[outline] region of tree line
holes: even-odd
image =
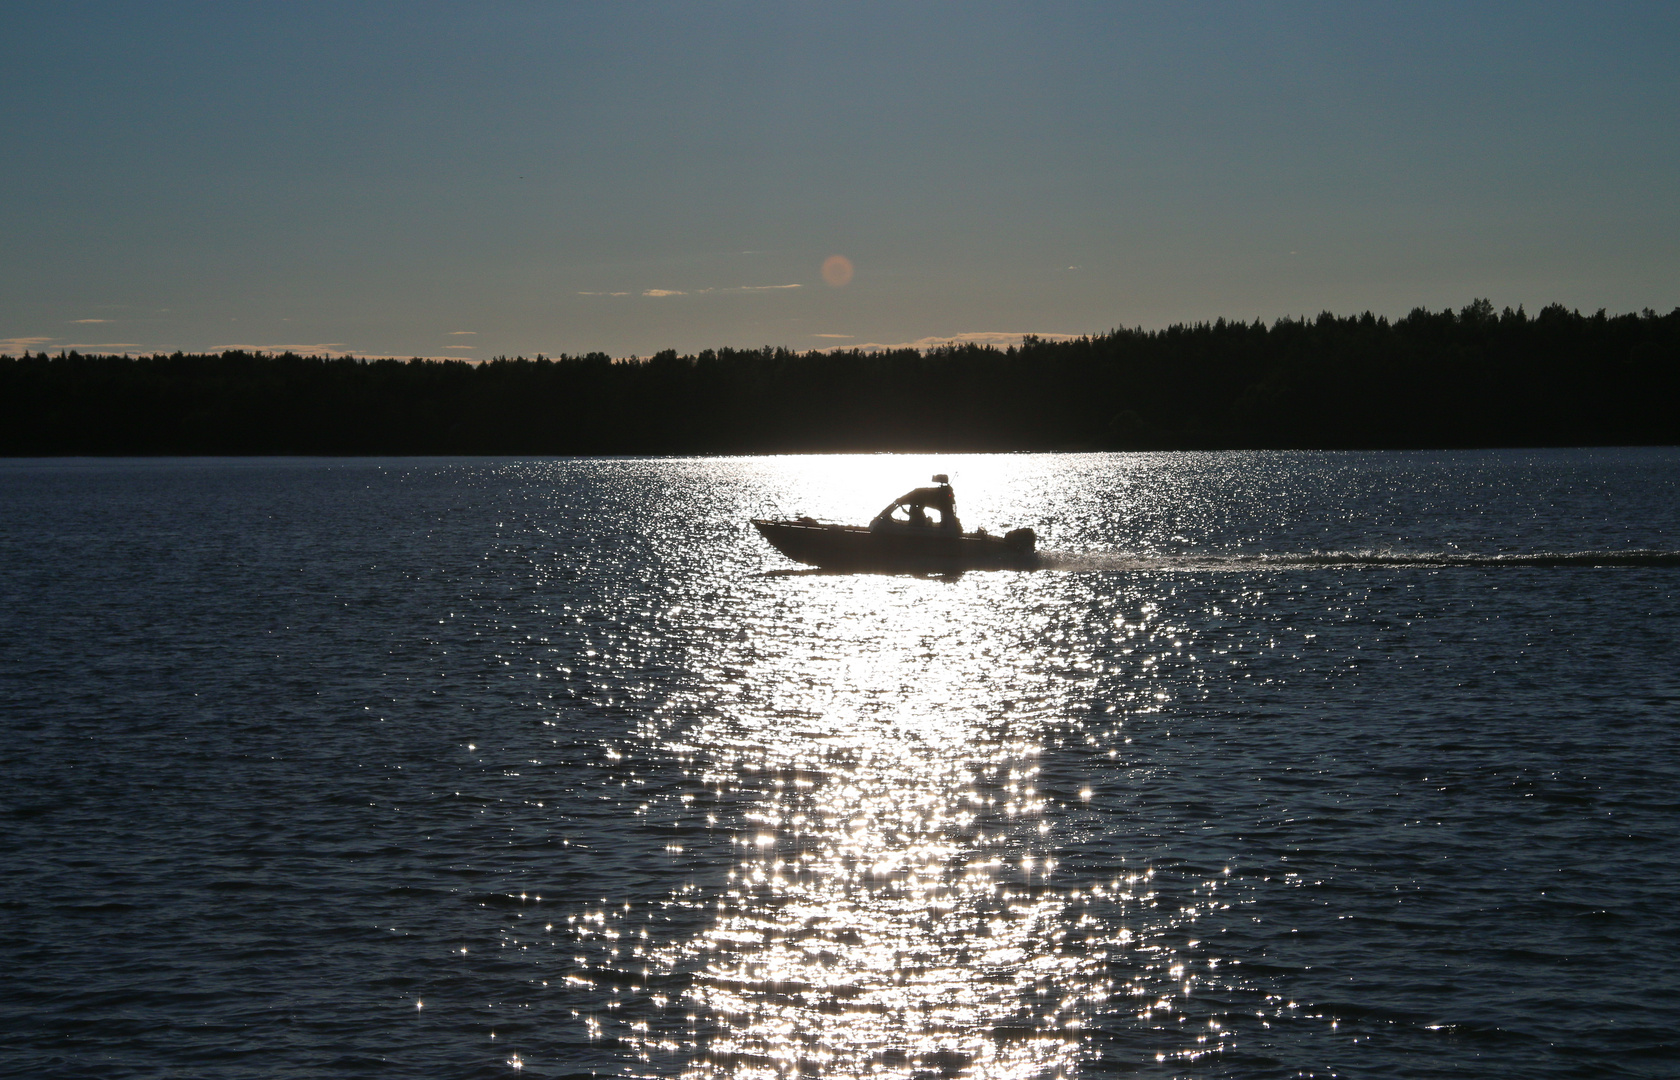
[[[602,354],[467,361],[369,360],[239,352],[131,357],[69,353],[0,357],[0,455],[133,454],[469,454],[636,455],[843,451],[979,451],[1216,448],[1419,448],[1680,443],[1680,312],[1590,316],[1552,304],[1533,316],[1479,300],[1458,311],[1417,309],[1396,321],[1370,315],[1176,325],[1160,330],[1125,329],[1069,340],[1027,339],[1018,347],[954,345],[925,350],[795,352],[784,348],[724,349],[616,360]]]

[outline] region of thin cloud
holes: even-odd
[[[83,319],[78,319],[69,321],[73,324],[103,324],[113,322],[113,320],[102,318],[87,318]]]
[[[851,339],[855,335],[844,334],[822,333],[810,335],[813,337],[827,339]]]
[[[476,335],[478,332],[468,331],[456,331],[454,332],[450,332],[450,336],[463,336]]]
[[[67,343],[54,344],[58,339],[42,337],[17,337],[0,339],[0,353],[8,353],[17,348],[29,348],[47,345],[62,350],[76,349],[87,350],[146,350],[157,353],[183,351],[199,355],[214,355],[226,352],[264,353],[272,355],[290,352],[299,355],[331,358],[352,356],[361,360],[410,360],[420,355],[415,353],[392,354],[354,350],[341,343],[289,344],[266,343],[262,344],[237,343],[221,344],[208,348],[178,350],[131,342]],[[470,358],[434,356],[423,359],[473,363],[480,362]]]
[[[643,297],[658,298],[685,296],[701,296],[719,294],[769,292],[800,289],[804,287],[801,283],[788,283],[790,284],[746,285],[726,287],[710,287],[687,290],[652,288],[641,290],[639,295]],[[637,294],[629,291],[579,291],[576,295],[585,296],[614,297],[625,297]]]
[[[285,344],[251,344],[240,343],[219,345],[204,351],[211,354],[231,351],[275,353],[289,352],[302,355],[322,354],[327,355],[364,355],[351,349],[343,343]]]
[[[445,347],[448,349],[455,350],[471,350],[476,349],[476,346],[466,345],[453,345]]]
[[[479,363],[471,358],[429,356],[417,353],[390,353],[370,352],[348,348],[342,343],[323,343],[306,345],[266,344],[262,345],[242,344],[219,345],[201,352],[208,354],[235,351],[273,354],[289,352],[302,356],[353,357],[362,361],[422,359],[472,363]]]
[[[946,336],[934,336],[898,343],[883,343],[875,342],[850,345],[830,346],[824,351],[857,349],[864,351],[889,351],[907,349],[922,351],[955,345],[971,344],[1004,348],[1020,345],[1024,337],[1029,336],[1048,341],[1075,340],[1084,335],[1051,332],[968,332]]]

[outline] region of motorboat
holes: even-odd
[[[954,492],[945,473],[932,476],[934,486],[917,488],[895,499],[866,526],[822,523],[808,516],[789,520],[752,519],[753,526],[777,550],[799,562],[830,570],[871,570],[950,573],[973,569],[1031,569],[1038,565],[1035,531],[1022,527],[994,537],[983,530],[964,532],[955,512]]]

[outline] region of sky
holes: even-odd
[[[1671,310],[1680,304],[1680,4],[1670,3],[634,3],[43,3],[0,0],[0,350],[206,351],[236,348],[429,357],[684,351],[771,345],[806,349],[1080,334],[1208,320],[1455,308],[1483,296],[1502,306]]]

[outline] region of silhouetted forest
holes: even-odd
[[[663,454],[867,450],[1033,450],[1196,448],[1375,448],[1678,443],[1680,439],[1680,307],[1665,315],[1584,315],[1553,304],[1533,317],[1478,301],[1457,312],[1417,310],[1397,321],[1365,315],[1248,323],[1220,321],[1151,331],[1123,329],[1070,341],[1027,340],[1020,348],[964,346],[868,353],[722,349],[615,361],[603,354],[468,362],[334,359],[264,354],[0,357],[0,454]]]

